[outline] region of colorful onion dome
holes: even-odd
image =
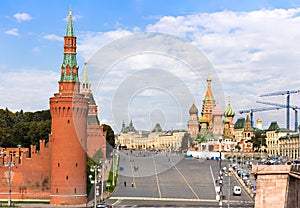
[[[224,123],[230,123],[230,120],[227,118],[225,118],[224,121]]]
[[[200,118],[199,121],[201,123],[209,123],[209,119],[206,117],[204,116]]]
[[[235,115],[235,113],[233,109],[231,108],[230,103],[229,101],[226,109],[224,113],[225,117],[234,117]]]

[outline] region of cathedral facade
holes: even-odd
[[[212,88],[212,79],[207,77],[207,88],[202,104],[200,117],[198,114],[199,112],[197,107],[193,103],[189,110],[190,118],[187,125],[188,127],[188,132],[194,141],[191,149],[203,151],[232,151],[238,147],[238,149],[246,150],[245,141],[251,140],[252,133],[250,134],[245,134],[247,138],[243,136],[240,140],[236,140],[236,134],[246,131],[248,132],[252,132],[250,122],[244,121],[243,129],[235,129],[234,119],[235,113],[231,106],[230,102],[229,100],[225,110],[221,109],[214,98]]]

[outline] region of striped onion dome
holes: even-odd
[[[231,108],[230,103],[229,101],[226,109],[224,113],[225,117],[234,117],[235,115],[235,113],[233,109]]]

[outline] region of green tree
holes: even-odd
[[[87,167],[87,193],[89,193],[93,185],[92,185],[90,181],[89,176],[90,175],[94,176],[94,173],[91,172],[91,168],[93,165],[97,165],[97,163],[91,158],[87,158],[86,169]]]
[[[253,144],[253,148],[259,150],[260,150],[262,146],[263,146],[267,147],[266,142],[266,136],[265,131],[261,130],[256,130],[255,132],[254,130],[254,135],[252,139]]]
[[[110,126],[105,124],[102,124],[103,128],[103,131],[106,132],[106,140],[107,144],[106,151],[106,157],[109,158],[111,153],[113,149],[114,147],[115,149],[115,136],[114,132]]]

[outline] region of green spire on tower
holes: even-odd
[[[70,7],[69,13],[67,26],[66,31],[66,36],[64,36],[64,56],[62,66],[61,65],[62,70],[60,82],[79,82],[78,75],[78,70],[79,68],[77,64],[76,55],[76,36],[74,36],[74,30],[72,18],[72,10]]]
[[[66,32],[66,36],[74,36],[74,30],[72,16],[72,8],[70,7],[68,19],[67,29]]]

